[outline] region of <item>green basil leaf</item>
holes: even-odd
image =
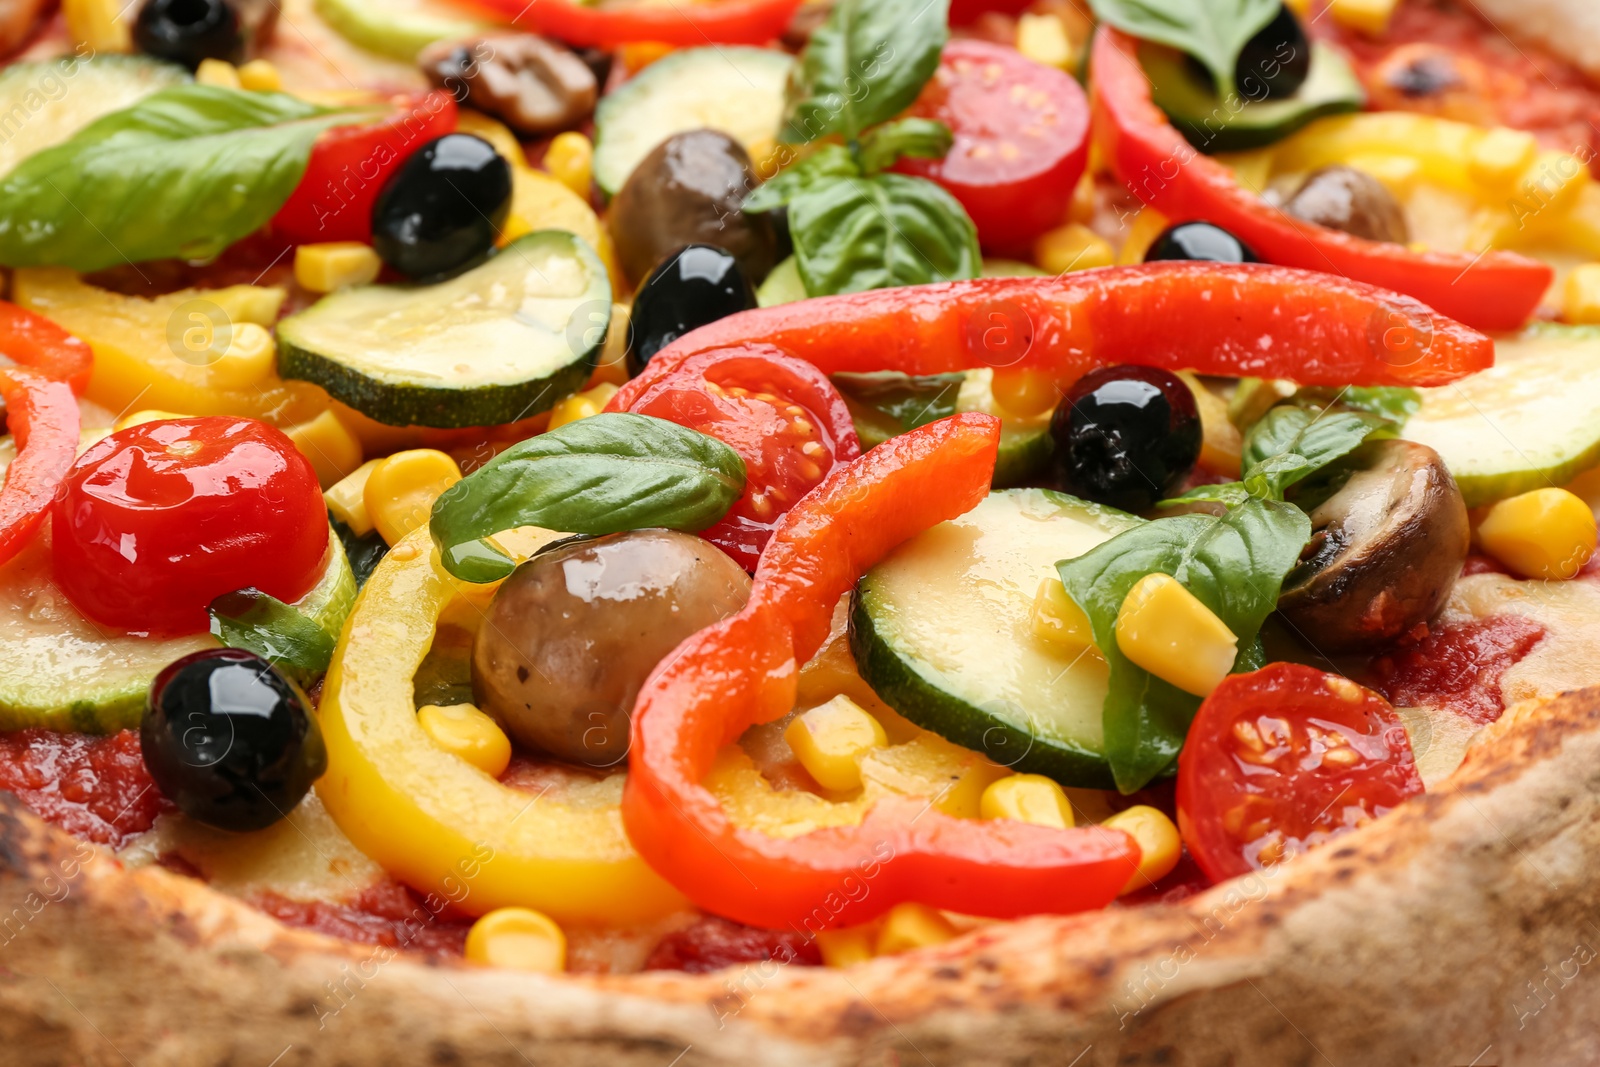
[[[809,296],[817,296],[977,277],[982,265],[975,227],[957,200],[939,186],[923,179],[888,173],[865,178],[841,179],[805,190],[790,203],[790,221],[799,272]]]
[[[904,433],[955,414],[958,396],[967,376],[961,373],[914,376],[900,372],[887,371],[864,373],[842,372],[831,375],[831,380],[853,411],[862,407],[886,417],[893,423],[893,433]]]
[[[350,527],[339,519],[330,516],[330,524],[339,538],[344,549],[358,589],[362,587],[387,553],[389,547],[375,530],[363,535],[356,535]]]
[[[254,588],[247,588],[219,596],[209,604],[210,632],[226,646],[244,649],[256,653],[299,684],[308,685],[327,670],[335,649],[335,639],[318,624],[292,606]]]
[[[371,111],[330,111],[286,94],[238,91],[199,84],[183,84],[156,92],[129,108],[100,118],[63,143],[28,158],[0,182],[0,263],[9,266],[66,266],[82,272],[161,258],[209,259],[269,222],[304,175],[313,142],[326,129],[380,113]]]
[[[1245,436],[1242,452],[1246,487],[1255,479],[1263,485],[1263,491],[1251,490],[1256,495],[1270,495],[1280,499],[1291,485],[1351,453],[1376,432],[1388,430],[1392,425],[1386,419],[1364,412],[1326,410],[1319,412],[1293,405],[1281,405],[1269,410]],[[1300,461],[1283,458],[1292,456]]]
[[[868,175],[886,170],[902,157],[939,159],[948,154],[953,143],[953,132],[945,123],[923,118],[905,118],[885,123],[868,132],[861,144],[861,167]]]
[[[946,40],[949,0],[839,0],[824,24],[814,33],[792,75],[787,93],[786,122],[782,139],[790,143],[805,143],[838,133],[848,142],[857,140],[867,128],[894,117],[911,105],[936,69]]]
[[[1141,788],[1168,768],[1180,749],[1199,700],[1141,669],[1121,654],[1115,639],[1115,621],[1125,598],[1137,582],[1150,573],[1169,573],[1218,616],[1239,639],[1240,654],[1234,671],[1254,669],[1262,655],[1255,642],[1262,623],[1275,608],[1284,577],[1296,563],[1311,532],[1310,519],[1296,507],[1277,501],[1250,499],[1221,517],[1186,515],[1158,519],[1129,529],[1080,557],[1058,563],[1057,568],[1069,596],[1084,610],[1110,669],[1109,689],[1103,712],[1106,753],[1118,788],[1125,793]]]
[[[1088,0],[1096,18],[1136,37],[1176,48],[1198,59],[1215,77],[1219,97],[1226,99],[1234,90],[1234,72],[1243,45],[1274,18],[1282,4],[1276,0]]]
[[[1176,497],[1164,499],[1157,503],[1157,508],[1165,508],[1204,502],[1220,503],[1230,507],[1235,507],[1245,502],[1251,496],[1242,482],[1198,486]]]
[[[1294,403],[1321,408],[1331,406],[1365,412],[1383,417],[1394,423],[1397,432],[1421,407],[1421,392],[1415,388],[1378,386],[1374,387],[1349,386],[1336,390],[1328,388],[1302,388],[1295,394]]]
[[[743,200],[742,210],[749,212],[767,211],[783,206],[808,189],[836,179],[860,176],[861,169],[852,153],[842,145],[824,145],[802,160],[783,170],[757,188]]]
[[[489,547],[474,544],[486,536],[528,524],[575,534],[600,535],[656,526],[695,532],[717,523],[743,492],[746,471],[741,457],[721,441],[662,419],[637,414],[609,412],[592,416],[518,443],[446,491],[434,504],[429,528],[447,570],[466,581],[486,582],[509,573],[510,560]]]

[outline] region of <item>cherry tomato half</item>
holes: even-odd
[[[1255,672],[1227,677],[1202,704],[1180,753],[1177,783],[1178,823],[1183,840],[1205,873],[1216,882],[1263,868],[1350,831],[1423,791],[1406,732],[1393,708],[1382,697],[1342,677],[1297,664],[1279,663]]]
[[[1064,223],[1073,191],[1086,166],[1089,107],[1079,84],[1063,71],[1031,61],[1012,48],[978,40],[954,40],[945,46],[938,70],[907,113],[944,122],[954,132],[954,144],[943,160],[903,159],[894,169],[934,180],[961,202],[973,220],[984,250],[998,255],[1025,255],[1038,235]]]
[[[458,105],[449,92],[437,90],[417,96],[399,98],[394,114],[378,122],[334,127],[321,134],[315,143],[304,176],[272,222],[281,235],[294,243],[318,243],[336,241],[370,242],[372,207],[387,178],[414,152],[428,142],[457,129]]]
[[[745,492],[720,522],[700,533],[752,572],[775,525],[797,501],[823,480],[837,462],[847,462],[860,456],[859,442],[847,407],[830,380],[812,365],[766,346],[750,346],[696,354],[639,390],[625,390],[614,398],[607,410],[624,410],[666,419],[722,440],[745,460],[747,480]]]
[[[320,577],[329,543],[326,508],[313,466],[281,431],[255,420],[218,416],[145,423],[112,434],[87,450],[71,467],[51,510],[54,579],[76,607],[100,623],[132,631],[173,634],[206,629],[208,604],[219,595],[251,586],[289,603],[302,597]]]

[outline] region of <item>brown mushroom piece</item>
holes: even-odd
[[[1353,471],[1343,485],[1310,512],[1314,532],[1299,564],[1286,579],[1278,604],[1279,613],[1318,649],[1329,653],[1369,649],[1399,637],[1430,619],[1442,606],[1459,575],[1469,547],[1470,531],[1464,498],[1438,454],[1426,446],[1401,440],[1385,440],[1365,444],[1352,456]]]
[[[479,707],[499,722],[517,743],[591,768],[614,766],[627,757],[632,706],[652,668],[685,638],[741,609],[750,593],[749,576],[718,548],[692,534],[653,529],[556,543],[520,566],[500,587],[475,638],[472,657],[473,695]]]
[[[1385,186],[1373,176],[1355,168],[1336,164],[1323,167],[1311,173],[1283,207],[1288,214],[1312,223],[1370,240],[1404,244],[1409,240],[1409,230],[1402,207]]]
[[[598,82],[592,69],[581,57],[561,43],[533,34],[505,33],[464,40],[436,42],[419,53],[418,62],[431,83],[452,93],[458,102],[497,117],[519,135],[531,138],[552,134],[575,127],[593,113],[598,97]]]
[[[777,238],[772,220],[767,213],[745,213],[741,207],[744,197],[757,186],[750,157],[740,144],[722,132],[702,129],[675,134],[651,151],[633,171],[613,201],[607,218],[622,268],[635,283],[641,281],[665,258],[689,244],[712,244],[724,248],[737,259],[746,278],[755,285],[765,278],[776,261]]]

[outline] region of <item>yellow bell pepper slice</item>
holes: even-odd
[[[527,233],[545,229],[556,229],[571,232],[590,245],[599,256],[613,282],[619,277],[612,242],[600,220],[588,203],[560,181],[546,173],[523,166],[513,166],[513,196],[508,220],[497,242],[502,246]]]
[[[562,925],[628,924],[653,920],[686,906],[684,898],[645,864],[625,836],[620,809],[621,775],[614,776],[580,796],[536,795],[513,790],[439,746],[418,722],[413,693],[413,677],[433,642],[438,618],[457,595],[457,585],[438,566],[425,527],[402,539],[377,568],[361,593],[330,667],[318,716],[328,754],[328,771],[315,787],[331,815],[356,846],[407,885],[443,896],[471,915],[482,915],[502,907],[534,908]],[[561,534],[528,529],[496,538],[502,549],[521,560]],[[493,590],[477,586],[469,594],[479,601]]]

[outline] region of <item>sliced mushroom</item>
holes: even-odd
[[[1426,446],[1400,440],[1386,440],[1363,445],[1352,458],[1355,469],[1344,484],[1311,512],[1314,533],[1300,564],[1287,578],[1278,605],[1279,612],[1319,650],[1334,652],[1368,649],[1401,636],[1432,617],[1442,606],[1457,579],[1469,548],[1470,530],[1463,497],[1438,454]]]
[[[464,40],[437,42],[423,50],[418,59],[424,73],[435,86],[451,91],[458,101],[499,118],[519,135],[536,138],[577,126],[593,112],[599,94],[595,73],[581,57],[560,43],[534,34],[505,33]]]
[[[1310,174],[1284,206],[1287,213],[1303,220],[1370,240],[1405,244],[1409,239],[1409,230],[1402,207],[1385,186],[1374,177],[1356,168],[1336,164],[1321,168]]]
[[[743,570],[715,546],[693,535],[665,530],[644,530],[592,539],[580,539],[556,544],[522,565],[502,584],[476,637],[473,652],[473,693],[480,708],[499,721],[514,740],[562,759],[594,767],[615,766],[627,756],[632,705],[652,669],[685,638],[742,608],[752,584]]]

